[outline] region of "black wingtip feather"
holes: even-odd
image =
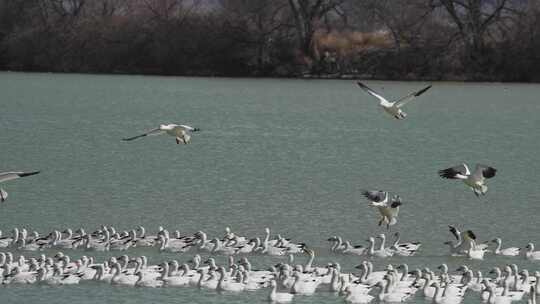
[[[391,208],[396,208],[402,205],[401,201],[394,201],[393,203],[392,201]]]
[[[428,86],[421,90],[417,92],[414,96],[417,97],[419,96],[428,90],[433,86],[431,85]]]
[[[367,86],[360,82],[356,82],[358,83],[356,84],[362,88],[367,88]]]
[[[448,168],[448,169],[439,170],[438,173],[440,177],[450,179],[455,179],[455,177],[458,172],[457,172],[453,169],[452,168]]]
[[[19,177],[24,177],[38,174],[41,172],[39,171],[35,171],[31,172],[27,172],[19,174]]]
[[[497,171],[498,170],[492,167],[489,167],[485,169],[482,174],[483,174],[484,178],[491,178],[495,176]]]
[[[122,138],[123,141],[130,141],[143,137],[147,136],[147,134],[140,134],[142,135],[138,135],[133,137],[126,138]]]

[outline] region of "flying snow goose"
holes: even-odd
[[[397,224],[397,219],[399,212],[399,208],[402,204],[401,202],[401,198],[397,195],[394,196],[390,202],[389,199],[389,194],[385,191],[380,190],[378,191],[363,191],[362,194],[371,201],[371,206],[376,207],[379,211],[382,216],[379,221],[378,225],[386,224],[388,230],[390,226]]]
[[[32,172],[6,172],[0,173],[0,183],[19,178],[34,175],[40,173],[40,171],[36,171]],[[0,187],[0,202],[4,202],[7,198],[8,197],[8,193],[2,189]]]
[[[458,179],[462,180],[465,184],[471,188],[477,197],[481,194],[485,195],[488,189],[487,185],[485,184],[486,180],[492,178],[496,175],[497,169],[485,165],[477,164],[474,172],[471,172],[466,164],[461,165],[441,170],[437,173],[443,178],[450,179]]]
[[[395,101],[391,102],[374,91],[361,82],[356,83],[365,91],[379,100],[379,104],[386,112],[392,116],[397,119],[403,119],[408,115],[400,109],[409,102],[422,94],[433,86],[430,85],[420,90],[411,93]]]
[[[186,144],[190,142],[191,135],[189,133],[199,131],[201,129],[192,127],[187,125],[167,124],[162,124],[157,128],[153,129],[139,135],[127,138],[123,138],[122,140],[127,141],[131,141],[140,138],[148,136],[166,134],[172,136],[176,138],[176,143],[178,144],[182,143]]]

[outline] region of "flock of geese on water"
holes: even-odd
[[[69,255],[59,252],[53,256],[42,254],[38,257],[27,258],[22,255],[16,258],[11,252],[0,252],[0,279],[3,285],[18,284],[70,285],[91,281],[118,286],[155,288],[176,287],[189,287],[235,293],[269,288],[268,300],[277,303],[288,303],[298,296],[312,295],[318,292],[334,293],[349,303],[369,303],[374,300],[381,302],[405,302],[416,296],[425,298],[435,304],[456,304],[462,302],[466,294],[475,294],[483,303],[494,304],[507,304],[527,298],[529,304],[536,304],[536,298],[540,290],[540,272],[536,271],[531,275],[527,269],[519,270],[516,264],[495,267],[484,277],[481,271],[475,271],[463,264],[451,274],[446,264],[441,264],[435,272],[428,268],[410,270],[406,263],[395,266],[390,264],[380,271],[374,271],[371,261],[364,261],[349,273],[343,271],[339,263],[332,262],[319,266],[314,264],[313,255],[305,264],[294,264],[294,256],[290,254],[288,262],[281,262],[262,270],[254,268],[245,255],[236,262],[234,256],[228,256],[228,265],[217,265],[215,258],[209,257],[204,262],[200,254],[196,254],[191,260],[181,263],[176,260],[164,261],[155,265],[149,264],[146,256],[132,257],[125,255],[110,258],[100,263],[93,257],[84,256],[74,261]]]
[[[339,263],[333,262],[318,267],[314,264],[315,252],[302,243],[296,243],[279,235],[271,238],[270,229],[266,228],[264,239],[240,236],[227,227],[223,236],[209,240],[203,230],[189,236],[181,236],[177,230],[172,235],[161,226],[155,234],[147,235],[144,227],[140,226],[132,230],[119,232],[114,227],[103,226],[89,234],[80,228],[73,232],[71,228],[61,232],[56,230],[42,237],[35,231],[29,234],[27,230],[14,228],[12,236],[0,237],[0,248],[30,251],[48,249],[78,249],[99,251],[122,250],[138,247],[159,247],[160,251],[185,252],[191,249],[199,251],[190,261],[181,264],[176,260],[166,261],[156,265],[149,265],[146,256],[131,258],[127,255],[112,257],[99,264],[93,257],[83,256],[75,261],[61,251],[51,258],[42,253],[38,258],[14,257],[11,252],[0,252],[0,279],[3,285],[19,284],[72,285],[87,281],[95,281],[113,285],[137,287],[190,287],[228,292],[239,292],[269,288],[268,300],[279,303],[290,302],[295,296],[310,295],[320,292],[332,292],[342,297],[347,303],[368,303],[374,300],[384,302],[403,302],[418,294],[436,304],[452,304],[462,302],[466,293],[478,293],[481,301],[490,304],[503,304],[521,300],[526,296],[531,304],[536,302],[536,297],[540,290],[540,271],[530,275],[528,269],[519,270],[516,264],[493,268],[485,278],[480,271],[474,271],[464,264],[451,275],[446,264],[439,265],[437,273],[427,268],[410,271],[407,264],[389,265],[382,271],[374,271],[371,261],[364,261],[356,267],[355,273],[343,273]],[[400,243],[400,234],[396,231],[394,243],[389,247],[385,246],[386,235],[380,233],[381,245],[375,250],[375,238],[369,237],[369,247],[354,246],[348,241],[336,236],[329,238],[331,251],[340,253],[365,256],[371,258],[386,258],[394,255],[411,256],[422,246],[417,242]],[[457,243],[450,242],[451,255],[465,255],[474,259],[470,252],[476,238],[472,231],[461,232],[455,227],[449,226],[451,234],[457,239]],[[264,254],[278,256],[288,255],[288,263],[280,262],[264,270],[255,270],[246,256],[250,254]],[[519,248],[501,248],[501,240],[497,238],[491,241],[497,245],[492,252],[497,255],[514,256],[519,255]],[[199,253],[228,256],[228,265],[218,266],[213,256],[203,261]],[[307,253],[310,258],[303,264],[294,264],[294,254]],[[540,260],[540,252],[527,251],[525,258]],[[486,252],[488,243],[475,244]],[[234,259],[235,254],[244,254],[237,263]]]
[[[94,258],[85,256],[75,261],[61,252],[52,257],[41,254],[39,258],[26,258],[21,255],[16,260],[11,252],[0,252],[0,279],[3,284],[33,284],[68,285],[88,281],[96,281],[114,285],[141,287],[190,287],[235,292],[270,288],[269,301],[281,303],[290,302],[296,295],[310,295],[319,291],[334,292],[350,303],[368,303],[374,300],[382,302],[405,302],[417,293],[437,304],[461,303],[466,293],[478,293],[482,301],[491,304],[503,304],[522,300],[526,295],[530,304],[536,304],[536,297],[540,292],[540,271],[530,275],[526,269],[519,271],[516,264],[495,267],[490,273],[492,277],[486,277],[464,265],[458,268],[454,274],[449,274],[447,264],[440,265],[438,273],[426,268],[409,271],[407,264],[397,266],[389,265],[383,270],[374,272],[372,262],[366,261],[355,267],[358,273],[344,273],[336,262],[321,266],[313,266],[315,253],[303,243],[296,243],[280,236],[271,239],[268,227],[264,238],[248,238],[234,234],[228,227],[223,237],[210,239],[203,231],[183,237],[178,230],[171,234],[161,227],[155,235],[147,235],[143,226],[129,231],[117,231],[112,227],[104,226],[88,234],[82,229],[51,232],[43,237],[36,231],[30,233],[25,229],[13,229],[13,236],[0,236],[0,248],[33,251],[47,249],[79,249],[100,251],[119,250],[123,251],[136,247],[158,247],[160,251],[173,252],[195,251],[229,256],[228,266],[218,266],[214,258],[208,258],[204,263],[198,253],[188,262],[181,264],[177,260],[163,262],[157,265],[149,265],[146,256],[134,258],[123,255],[98,263]],[[460,232],[456,227],[448,226],[456,241],[446,241],[451,255],[481,260],[486,253],[507,256],[522,256],[529,260],[540,260],[540,251],[534,251],[534,245],[530,242],[524,250],[516,247],[502,248],[502,240],[498,238],[480,244],[472,230]],[[400,234],[396,231],[392,245],[387,248],[385,234],[368,238],[368,246],[354,245],[338,236],[329,237],[331,252],[378,258],[413,255],[422,247],[420,242],[400,243]],[[473,172],[466,163],[438,171],[441,178],[461,180],[477,197],[487,193],[486,181],[495,176],[497,170],[490,166],[477,164]],[[361,192],[381,215],[377,225],[385,225],[388,229],[398,221],[401,198],[382,190],[368,190]],[[430,89],[431,85],[423,88],[395,101],[389,101],[359,81],[360,88],[379,100],[379,105],[387,113],[400,121],[408,116],[402,109],[405,105]],[[122,139],[129,142],[148,136],[164,134],[174,137],[177,144],[191,142],[191,134],[201,129],[179,124],[163,124],[158,127],[139,135]],[[246,256],[235,262],[233,255],[264,254],[274,256],[289,256],[289,262],[276,264],[265,270],[254,270]],[[0,183],[36,174],[40,171],[0,173]],[[294,265],[294,254],[306,253],[311,257],[305,265]],[[0,188],[0,202],[6,201],[8,193]],[[489,249],[490,242],[494,244],[494,250]],[[381,239],[377,246],[376,239]]]
[[[75,230],[68,228],[63,231],[55,230],[43,236],[36,231],[29,233],[27,229],[13,228],[11,236],[4,236],[0,230],[0,248],[9,248],[25,251],[40,251],[46,249],[79,249],[93,251],[122,251],[138,247],[156,247],[161,252],[183,253],[192,250],[220,255],[260,254],[274,256],[283,256],[302,253],[306,253],[314,256],[314,252],[303,242],[296,243],[278,234],[271,238],[270,228],[266,228],[264,237],[250,237],[241,236],[231,231],[229,227],[225,227],[225,234],[221,237],[208,238],[208,234],[201,230],[191,235],[181,235],[180,231],[176,230],[172,233],[160,226],[156,234],[148,235],[143,225],[131,230],[118,231],[113,227],[104,225],[95,231],[88,233],[82,228]],[[472,260],[483,260],[486,253],[503,256],[522,256],[529,260],[540,260],[540,251],[534,251],[534,243],[528,243],[523,249],[516,247],[503,248],[501,238],[495,238],[490,241],[478,242],[475,234],[470,229],[462,232],[456,227],[449,225],[449,231],[456,240],[443,242],[448,246],[450,256],[465,256]],[[401,242],[401,236],[399,232],[394,232],[391,246],[387,246],[385,233],[367,239],[368,245],[352,245],[351,240],[345,240],[338,236],[332,236],[326,240],[330,242],[330,250],[335,253],[380,258],[385,258],[395,256],[413,256],[423,245],[419,242]],[[493,249],[489,249],[490,244],[494,245]],[[377,246],[376,239],[381,240]]]

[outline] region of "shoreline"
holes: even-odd
[[[461,76],[452,76],[444,78],[438,77],[406,77],[402,78],[382,77],[375,77],[365,74],[314,74],[308,73],[285,75],[234,75],[205,73],[183,74],[137,73],[139,72],[96,72],[74,71],[67,72],[63,71],[16,70],[4,70],[0,69],[0,73],[52,74],[67,75],[128,76],[173,77],[211,78],[249,79],[285,79],[308,80],[350,80],[381,81],[419,82],[444,82],[467,83],[500,83],[523,84],[540,84],[540,80],[536,81],[508,81],[497,79],[492,79],[484,78],[474,79]]]

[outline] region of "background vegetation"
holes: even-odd
[[[388,79],[451,79],[474,80],[540,81],[540,0],[0,0],[0,69],[31,71],[162,74],[170,75],[285,76],[358,77]]]

